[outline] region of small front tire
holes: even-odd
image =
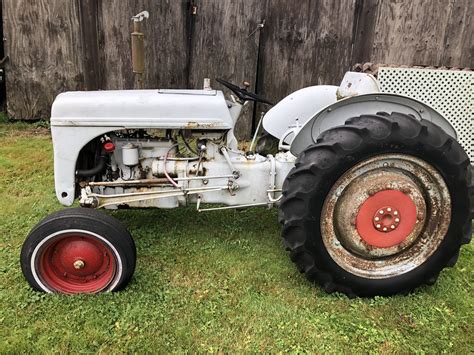
[[[21,252],[21,266],[24,276],[33,289],[44,292],[51,292],[67,294],[108,292],[121,290],[128,284],[134,272],[136,261],[136,248],[130,233],[116,219],[95,210],[75,208],[57,212],[47,217],[34,227],[24,242]]]

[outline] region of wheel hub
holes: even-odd
[[[85,235],[64,233],[59,235],[42,249],[38,267],[42,279],[52,290],[67,293],[79,293],[88,292],[93,293],[101,291],[109,285],[115,274],[116,265],[113,254],[103,242],[91,236]]]
[[[421,222],[424,213],[420,213],[417,217],[417,210],[424,211],[424,204],[421,200],[416,187],[412,186],[407,182],[403,182],[406,193],[399,190],[391,189],[384,189],[367,198],[361,205],[358,211],[356,219],[356,230],[362,240],[370,246],[378,248],[387,248],[399,245],[405,241],[413,232],[417,223]],[[371,183],[376,184],[379,179],[371,179]]]
[[[387,233],[396,229],[400,222],[400,216],[398,210],[395,208],[388,206],[389,207],[384,207],[378,210],[375,214],[373,218],[373,223],[375,227],[378,231],[386,232]]]
[[[88,238],[80,237],[78,238],[71,238],[60,241],[54,246],[54,252],[51,261],[55,269],[64,271],[71,277],[73,276],[95,278],[101,274],[105,262],[106,263],[107,252],[95,241]]]
[[[387,154],[374,157],[361,162],[350,169],[338,179],[327,196],[321,215],[321,233],[326,249],[333,260],[343,268],[354,274],[368,278],[384,278],[402,274],[411,270],[426,261],[443,239],[449,225],[451,209],[451,203],[448,189],[441,175],[431,166],[422,160],[408,155],[398,154]]]
[[[74,268],[76,269],[80,269],[84,268],[85,264],[83,260],[76,260],[73,264]]]

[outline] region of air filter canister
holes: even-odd
[[[132,143],[128,143],[122,147],[122,156],[123,164],[127,166],[134,166],[139,164],[139,154],[138,147]]]

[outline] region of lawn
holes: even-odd
[[[126,291],[111,294],[71,296],[49,295],[33,292],[22,276],[19,265],[19,255],[22,242],[32,227],[49,213],[61,208],[54,195],[51,141],[46,130],[37,126],[2,124],[0,130],[0,352],[98,352],[193,351],[254,352],[258,351],[365,352],[397,353],[416,352],[434,352],[465,353],[474,351],[473,301],[474,247],[470,245],[463,248],[458,265],[453,269],[445,269],[435,286],[418,288],[412,295],[369,299],[349,299],[341,295],[327,295],[319,287],[311,285],[295,269],[282,245],[276,210],[256,209],[199,213],[190,208],[172,210],[118,211],[112,214],[128,227],[135,239],[138,251],[138,263],[134,278]]]

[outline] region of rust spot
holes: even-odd
[[[194,121],[190,121],[185,124],[185,129],[206,129],[219,128],[221,124],[220,122],[206,123],[199,123]]]
[[[405,194],[408,195],[412,194],[411,193],[411,189],[408,187],[401,187],[399,190]]]

